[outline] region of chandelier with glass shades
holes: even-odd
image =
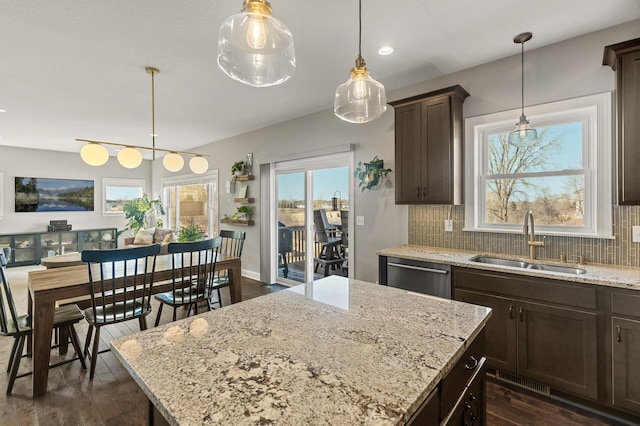
[[[192,156],[189,162],[189,166],[192,172],[198,174],[205,173],[208,169],[209,165],[206,159],[207,155],[184,151],[171,150],[156,148],[155,140],[156,136],[155,127],[155,89],[154,80],[155,74],[159,73],[159,69],[152,67],[146,67],[146,72],[151,75],[152,89],[152,147],[141,146],[83,139],[77,139],[75,140],[86,144],[80,151],[81,158],[87,164],[93,166],[102,166],[109,160],[109,153],[105,145],[122,147],[117,156],[118,161],[124,168],[137,168],[142,162],[142,155],[140,150],[152,150],[153,160],[156,160],[156,151],[166,153],[163,158],[163,164],[166,170],[173,172],[179,172],[184,166],[184,160],[182,155]]]
[[[382,84],[371,78],[369,71],[361,54],[362,25],[361,0],[359,0],[359,34],[358,55],[355,63],[355,67],[351,70],[349,79],[337,88],[335,95],[334,106],[334,112],[336,116],[345,121],[353,123],[364,123],[372,121],[380,117],[387,110],[385,89]]]

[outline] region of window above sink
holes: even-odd
[[[507,143],[507,136],[519,111],[510,111],[469,118],[465,120],[465,165],[466,174],[465,191],[465,231],[522,232],[523,213],[530,209],[535,213],[537,234],[612,238],[611,187],[611,135],[612,121],[610,92],[573,99],[528,107],[527,114],[532,126],[538,129],[538,139],[529,146],[516,148]]]

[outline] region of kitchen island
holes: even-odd
[[[457,376],[473,372],[483,387],[482,352],[467,359],[471,347],[483,348],[483,329],[490,315],[490,309],[469,304],[414,294],[406,291],[340,277],[329,277],[121,338],[112,342],[112,350],[150,400],[151,423],[179,425],[224,424],[409,424],[416,412],[436,412],[435,425],[459,405],[470,381]],[[474,404],[482,407],[482,398]],[[457,377],[445,383],[449,376]]]

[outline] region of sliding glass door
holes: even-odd
[[[275,169],[275,230],[277,254],[275,261],[277,266],[276,282],[287,284],[296,284],[310,281],[328,275],[348,276],[348,238],[348,222],[343,226],[342,218],[347,219],[350,203],[350,173],[351,155],[347,153],[277,163]],[[320,214],[325,221],[326,226],[323,230],[331,241],[325,241],[319,237],[317,226],[314,222],[314,214]]]

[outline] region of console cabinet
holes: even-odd
[[[117,228],[101,228],[96,229],[69,231],[63,231],[36,233],[12,234],[0,235],[0,246],[5,252],[8,262],[8,266],[20,266],[40,263],[41,259],[48,257],[94,249],[108,249],[117,248]]]
[[[453,268],[454,299],[490,307],[495,310],[486,327],[487,361],[489,367],[543,383],[556,389],[592,399],[598,399],[597,296],[595,288],[570,284],[561,281],[461,268]]]
[[[396,204],[460,204],[462,200],[462,104],[469,95],[460,85],[450,87],[389,103],[395,108]]]

